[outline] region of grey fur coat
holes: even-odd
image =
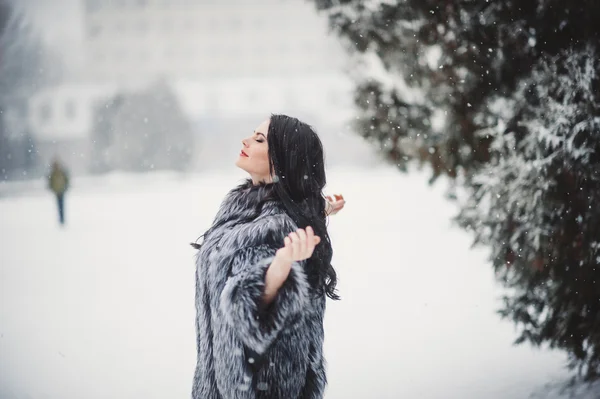
[[[197,256],[196,272],[197,350],[197,362],[192,391],[192,399],[257,399],[261,398],[304,399],[322,398],[326,382],[323,354],[325,295],[315,296],[310,289],[304,269],[305,262],[294,263],[290,274],[273,303],[266,310],[262,305],[261,296],[263,292],[265,273],[277,249],[282,248],[284,237],[297,228],[279,201],[265,201],[271,191],[269,185],[252,186],[250,181],[229,192],[221,205],[211,229],[207,232]]]

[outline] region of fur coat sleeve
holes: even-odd
[[[263,354],[273,341],[281,329],[299,315],[308,304],[309,288],[303,268],[305,262],[293,262],[290,275],[279,290],[275,299],[268,308],[264,307],[262,299],[265,283],[265,274],[274,257],[276,250],[273,246],[263,245],[258,245],[241,249],[234,254],[232,261],[232,274],[227,281],[221,295],[221,310],[230,326],[235,329],[240,340],[252,350],[259,354]]]

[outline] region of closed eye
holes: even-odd
[[[256,142],[262,143],[264,142],[266,138],[264,134],[259,132],[255,132],[255,133],[258,138],[254,140],[258,141]]]

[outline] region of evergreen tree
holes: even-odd
[[[434,179],[443,174],[453,178],[464,187],[458,223],[474,232],[476,242],[491,246],[493,264],[509,290],[500,313],[516,322],[521,331],[517,341],[563,348],[588,379],[597,378],[600,371],[600,243],[598,231],[600,213],[593,204],[599,192],[600,98],[600,65],[598,61],[600,38],[600,3],[593,0],[532,0],[480,0],[460,1],[406,0],[402,1],[314,0],[318,8],[329,13],[331,26],[361,65],[355,99],[360,111],[358,130],[376,143],[386,157],[403,169],[412,159],[431,164]]]
[[[494,131],[489,162],[474,174],[467,199],[458,218],[463,226],[473,231],[477,241],[491,245],[495,268],[511,291],[504,299],[505,305],[501,314],[519,323],[521,332],[518,342],[527,340],[538,345],[548,341],[551,346],[565,349],[571,354],[572,366],[580,366],[588,378],[596,378],[600,367],[600,213],[595,206],[600,198],[600,65],[597,51],[590,48],[576,51],[570,50],[541,62],[523,82],[514,97],[504,105],[516,113],[519,124],[500,132]]]

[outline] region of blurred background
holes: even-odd
[[[0,399],[189,398],[196,357],[194,290],[194,252],[189,245],[209,227],[224,194],[246,176],[234,166],[243,138],[272,113],[287,113],[315,126],[325,146],[328,183],[324,194],[343,194],[348,205],[328,221],[342,301],[328,303],[325,346],[329,384],[325,398],[600,399],[600,211],[600,55],[600,4],[595,0],[471,1],[381,0],[0,0]]]
[[[330,148],[328,161],[332,164],[350,162],[369,153],[344,133],[352,106],[351,82],[344,73],[347,59],[340,44],[328,31],[326,18],[317,15],[314,5],[300,1],[223,2],[185,1],[22,0],[4,2],[3,11],[3,115],[1,170],[5,181],[44,175],[52,157],[60,157],[75,175],[123,170],[140,172],[158,169],[197,171],[224,167],[232,162],[225,154],[236,154],[240,139],[271,113],[289,113],[305,119],[317,127]]]

